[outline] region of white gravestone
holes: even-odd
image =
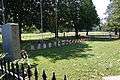
[[[52,43],[49,43],[49,48],[53,47],[52,46]]]
[[[0,32],[2,32],[2,28],[0,26]]]
[[[34,45],[31,45],[31,50],[35,50],[35,49]]]
[[[65,44],[65,40],[63,40],[62,43],[63,47]]]
[[[62,46],[60,44],[60,41],[58,41],[58,46]]]
[[[54,42],[54,46],[56,47],[57,46],[57,42]]]
[[[37,49],[41,49],[41,44],[39,42]]]
[[[43,46],[43,48],[46,48],[46,43],[44,43]]]

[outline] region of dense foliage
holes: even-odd
[[[40,32],[42,27],[42,31],[44,32],[48,31],[53,32],[56,34],[56,37],[59,30],[61,32],[64,31],[74,31],[76,32],[76,36],[78,36],[78,32],[82,30],[86,30],[87,32],[91,30],[93,29],[91,28],[98,26],[100,21],[100,20],[95,9],[95,7],[92,1],[93,0],[4,0],[5,10],[5,14],[6,22],[12,22],[19,23],[20,29],[21,30],[23,30],[23,32],[27,31],[31,32],[35,30],[33,29],[38,29]],[[42,26],[41,24],[42,22]]]
[[[115,31],[115,33],[117,35],[117,32],[119,32],[119,34],[120,34],[120,23],[119,23],[120,22],[120,0],[111,0],[111,3],[109,4],[109,6],[108,6],[108,11],[107,11],[109,15],[108,17],[108,20],[107,20],[107,25],[110,29],[113,29]],[[120,35],[119,35],[120,36]]]

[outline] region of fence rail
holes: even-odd
[[[1,78],[0,76],[1,79],[0,80],[2,79],[7,80],[40,80],[42,76],[42,80],[47,80],[47,76],[45,71],[44,69],[41,77],[38,75],[38,72],[37,65],[30,65],[26,64],[28,65],[22,64],[17,63],[19,62],[14,63],[9,61],[9,60],[4,59],[0,59],[0,72]],[[53,72],[51,80],[57,80],[56,77],[56,76],[55,72]],[[63,80],[67,80],[66,74],[65,76],[64,74]]]

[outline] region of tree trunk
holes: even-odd
[[[117,28],[115,28],[114,32],[115,30],[115,35],[119,35],[117,33]]]
[[[63,36],[65,37],[65,32],[63,32]]]
[[[120,37],[120,29],[118,29],[119,33],[119,39]]]
[[[75,36],[77,39],[79,35],[78,34],[78,30],[79,29],[75,28]]]
[[[20,45],[21,45],[22,41],[21,36],[22,32],[21,29],[22,25],[23,24],[19,23],[19,33]],[[19,47],[21,48],[21,46]]]
[[[55,30],[55,38],[58,38],[58,30],[59,29]]]
[[[86,36],[88,36],[88,31],[89,33],[88,29],[86,32]]]

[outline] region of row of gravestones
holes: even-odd
[[[42,42],[35,44],[34,43],[30,45],[30,50],[34,50],[41,49],[50,48],[63,46],[73,44],[81,43],[82,40],[80,39],[75,39],[71,40],[63,40],[52,42]]]

